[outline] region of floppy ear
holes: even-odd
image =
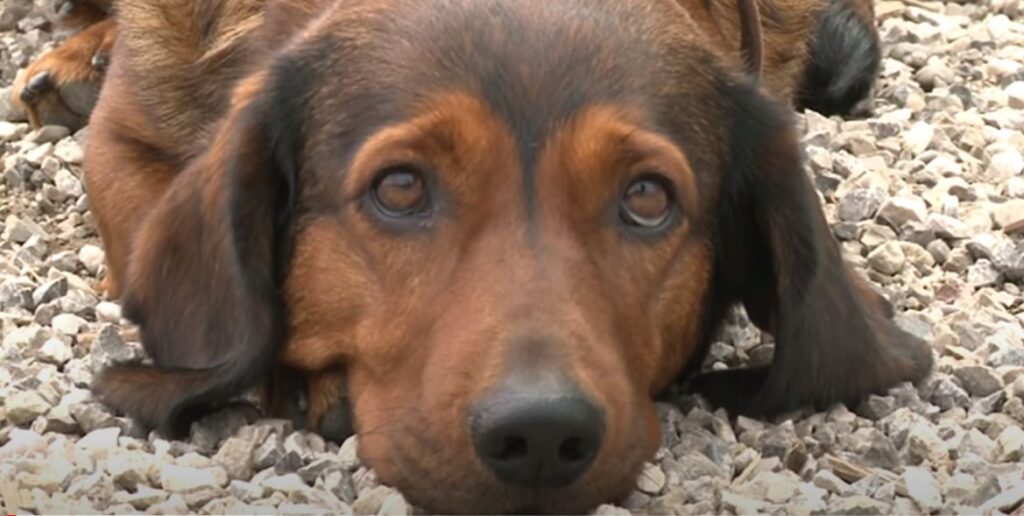
[[[281,89],[264,88],[259,77],[247,80],[237,89],[234,105],[210,146],[179,175],[145,221],[135,241],[124,290],[125,315],[140,325],[143,343],[155,365],[117,365],[104,370],[92,387],[102,400],[148,426],[173,436],[188,430],[191,419],[268,377],[285,334],[285,313],[277,290],[287,247],[288,212],[295,189],[300,124],[295,119],[298,108],[288,103],[297,96],[274,94]]]
[[[744,83],[730,83],[722,86],[730,105],[731,144],[722,177],[715,280],[716,298],[721,306],[742,301],[754,323],[775,336],[774,361],[767,367],[707,373],[696,378],[692,386],[715,404],[746,415],[766,415],[812,403],[820,407],[834,402],[852,402],[867,394],[882,391],[902,381],[920,381],[931,371],[932,357],[929,345],[896,327],[889,304],[848,268],[832,235],[811,182],[805,174],[797,134],[788,110],[760,94],[754,87]]]

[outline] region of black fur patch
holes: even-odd
[[[820,16],[816,33],[811,49],[811,56],[799,97],[799,105],[826,115],[842,115],[851,114],[855,107],[870,96],[880,69],[881,53],[879,37],[872,21],[860,17],[848,0],[830,0]]]
[[[789,112],[782,106],[763,97],[750,83],[725,79],[719,87],[729,107],[723,117],[731,127],[729,154],[722,171],[714,284],[709,332],[716,330],[726,310],[735,303],[743,303],[753,322],[776,338],[774,361],[768,367],[712,372],[697,377],[691,386],[715,404],[737,413],[756,416],[781,412],[809,404],[822,407],[835,402],[852,402],[869,393],[880,392],[900,382],[922,380],[931,370],[932,360],[929,346],[894,325],[888,307],[877,295],[856,284],[829,229],[811,183],[804,172],[797,137]]]

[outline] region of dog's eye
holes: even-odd
[[[656,178],[646,177],[635,181],[627,188],[622,197],[620,212],[623,222],[630,226],[652,229],[662,226],[669,218],[672,212],[672,197],[664,182]]]
[[[374,184],[372,190],[372,198],[380,210],[387,215],[394,217],[405,217],[421,215],[429,211],[429,197],[423,176],[420,172],[412,168],[401,167],[388,170],[381,174]]]

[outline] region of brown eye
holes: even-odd
[[[651,229],[660,227],[668,220],[672,212],[672,201],[671,196],[663,181],[653,178],[643,178],[634,182],[626,189],[621,201],[621,216],[624,223],[630,226]]]
[[[429,198],[427,190],[422,174],[414,168],[393,168],[383,173],[373,184],[372,197],[376,205],[384,214],[394,217],[405,217],[421,215],[429,212]]]

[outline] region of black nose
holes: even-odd
[[[496,393],[474,404],[471,412],[470,429],[476,451],[481,460],[504,482],[512,485],[539,488],[560,488],[568,486],[588,469],[600,449],[605,427],[603,411],[574,390],[547,392],[532,392],[521,390],[501,389]]]

